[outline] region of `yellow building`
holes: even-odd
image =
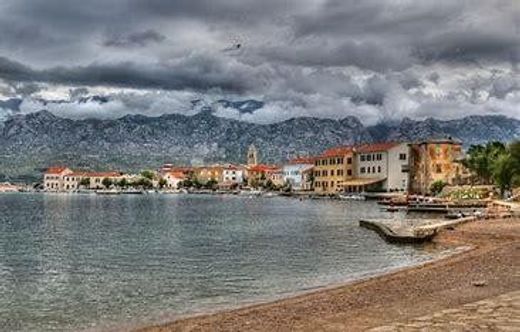
[[[195,178],[202,183],[205,183],[211,180],[217,181],[219,183],[223,181],[223,178],[224,166],[220,165],[213,165],[211,166],[205,166],[197,167],[193,169],[193,177]]]
[[[417,143],[411,144],[411,161],[410,188],[412,193],[429,194],[432,183],[438,181],[442,181],[448,184],[454,184],[455,180],[464,175],[465,171],[463,166],[459,161],[462,157],[462,143],[451,139],[442,139],[440,140],[430,140]]]
[[[343,190],[343,182],[352,178],[353,176],[353,147],[349,146],[339,147],[329,149],[315,159],[314,168],[314,191],[320,193],[335,193]]]

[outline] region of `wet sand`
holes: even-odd
[[[317,331],[361,331],[371,328],[407,320],[442,310],[456,307],[514,291],[520,290],[520,219],[492,220],[478,221],[459,226],[455,229],[442,231],[433,241],[443,245],[464,246],[471,245],[471,250],[437,261],[333,288],[277,301],[218,313],[187,318],[165,324],[143,328],[138,331]]]

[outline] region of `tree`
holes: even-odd
[[[502,142],[493,141],[495,142],[490,142],[485,145],[473,145],[468,149],[467,158],[463,160],[463,165],[469,169],[476,177],[478,182],[485,184],[489,184],[493,183],[493,163],[502,155],[506,153],[506,147]]]
[[[205,187],[208,189],[215,189],[218,184],[218,182],[214,179],[210,179],[210,180],[206,182]]]
[[[102,182],[103,186],[108,189],[113,183],[113,182],[110,178],[106,177],[102,180]]]
[[[90,185],[90,178],[86,177],[88,178],[83,178],[81,179],[79,185],[85,187],[89,187]]]
[[[125,179],[127,178],[123,178],[119,181],[118,181],[117,185],[122,188],[127,188],[125,187],[129,186],[129,184],[127,180]]]
[[[158,184],[161,189],[165,187],[167,184],[167,180],[163,178],[161,178],[158,182]]]
[[[447,184],[447,183],[441,180],[436,180],[438,181],[433,182],[430,187],[430,190],[433,195],[437,195],[441,193],[443,189]]]
[[[511,155],[508,153],[500,156],[498,158],[493,164],[493,177],[495,182],[499,188],[501,196],[504,196],[505,192],[511,189],[513,184],[514,179],[517,174],[515,174],[515,168],[514,161]]]
[[[150,180],[153,180],[155,176],[154,172],[149,170],[145,170],[141,172],[141,176]]]

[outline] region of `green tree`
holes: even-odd
[[[507,153],[498,157],[498,158],[493,164],[493,177],[496,184],[499,187],[501,196],[503,196],[506,191],[512,189],[513,183],[516,179],[514,178],[519,174],[515,174],[515,168],[514,161],[512,157],[509,153]]]
[[[485,145],[473,145],[468,149],[467,158],[463,160],[463,165],[469,169],[476,177],[479,183],[488,184],[492,184],[494,179],[493,172],[494,162],[502,155],[506,153],[506,147],[502,142],[493,141],[495,142],[490,142]]]
[[[147,170],[145,170],[141,172],[141,176],[150,180],[153,180],[155,176],[155,173],[153,171]]]
[[[433,195],[437,195],[441,193],[443,189],[447,184],[447,183],[441,180],[436,180],[438,181],[433,182],[430,187],[430,190]]]
[[[158,182],[158,184],[161,189],[165,187],[167,184],[167,180],[163,178],[161,178]]]
[[[90,185],[90,178],[86,177],[88,178],[83,178],[81,179],[79,185],[85,187],[89,187]]]
[[[215,189],[217,187],[218,183],[215,179],[211,179],[205,183],[205,188],[210,189]]]
[[[102,180],[102,185],[106,188],[108,189],[113,183],[113,182],[110,178],[106,177]]]
[[[129,186],[129,184],[127,180],[125,179],[127,178],[122,178],[122,179],[118,181],[117,185],[122,188],[127,188],[125,187]]]

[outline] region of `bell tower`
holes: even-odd
[[[257,165],[258,163],[258,153],[256,148],[252,143],[249,147],[247,155],[247,165],[252,166]]]

